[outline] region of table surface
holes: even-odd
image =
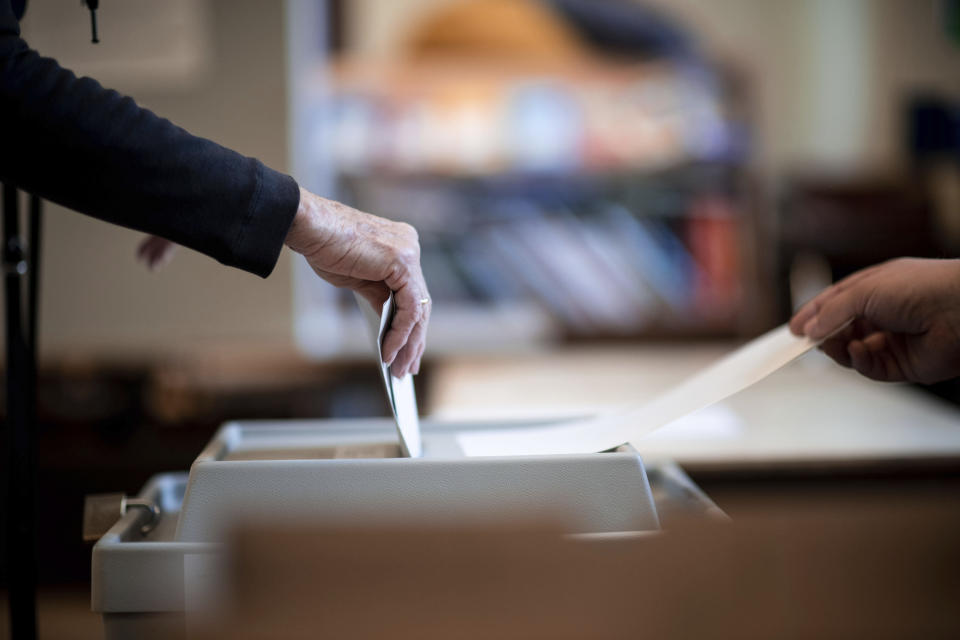
[[[723,402],[688,416],[632,444],[648,459],[673,459],[688,467],[863,462],[946,459],[960,459],[960,409],[909,385],[877,383],[836,365],[819,352],[812,352]],[[735,345],[694,345],[581,348],[512,357],[465,357],[438,363],[431,378],[429,416],[447,419],[499,419],[585,415],[647,401],[731,350]]]

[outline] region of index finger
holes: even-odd
[[[802,329],[802,333],[812,340],[823,340],[839,332],[856,319],[865,315],[865,310],[870,288],[859,285],[840,290],[815,307],[815,314],[806,321]]]
[[[424,327],[428,321],[431,302],[425,286],[417,286],[413,281],[394,292],[396,309],[390,328],[383,341],[382,350],[384,363],[391,364],[408,341],[415,326],[423,321]]]
[[[822,291],[800,308],[790,321],[789,325],[792,332],[796,335],[801,336],[806,335],[811,338],[818,339],[837,331],[844,322],[848,322],[853,316],[845,317],[820,335],[812,335],[806,334],[805,327],[815,317],[819,316],[826,306],[833,304],[834,299],[846,292],[874,273],[876,267],[871,267],[852,274],[828,287]]]

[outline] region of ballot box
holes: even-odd
[[[456,434],[464,430],[534,427],[539,423],[472,424],[422,421],[423,456],[418,458],[402,458],[393,420],[388,419],[228,423],[221,428],[187,472],[155,475],[135,498],[120,497],[115,522],[92,502],[84,527],[96,529],[98,517],[105,531],[92,549],[92,609],[102,614],[106,638],[184,638],[192,612],[201,612],[216,601],[224,580],[224,551],[232,529],[240,523],[282,527],[303,522],[322,523],[323,527],[405,529],[478,529],[547,521],[562,528],[562,533],[585,544],[660,531],[662,520],[680,514],[710,519],[724,516],[677,466],[664,462],[646,468],[638,453],[628,446],[598,454],[465,458],[457,444]]]

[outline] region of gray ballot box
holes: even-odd
[[[335,527],[487,527],[518,520],[561,522],[567,533],[589,540],[658,531],[664,510],[713,516],[721,513],[675,464],[661,463],[647,469],[636,451],[627,446],[611,452],[574,455],[465,458],[454,435],[463,429],[537,427],[539,422],[487,424],[422,421],[423,457],[401,458],[393,420],[377,418],[310,421],[236,422],[224,425],[193,463],[190,472],[155,475],[137,496],[120,505],[115,522],[103,524],[104,505],[93,502],[104,530],[92,551],[92,610],[102,614],[106,639],[184,637],[190,611],[201,611],[214,600],[224,570],[223,559],[227,536],[238,521],[285,525],[308,521]]]

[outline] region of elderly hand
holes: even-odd
[[[364,296],[376,309],[380,309],[392,290],[395,294],[396,312],[382,347],[384,363],[391,364],[392,374],[401,378],[408,373],[418,374],[424,348],[431,303],[419,262],[420,250],[417,233],[411,225],[377,217],[320,197],[301,188],[300,206],[286,238],[287,246],[304,256],[318,275],[335,286],[349,288]]]
[[[822,343],[821,349],[839,363],[875,380],[931,383],[960,376],[960,260],[937,260],[900,258],[860,271],[831,286],[801,308],[789,323],[793,333],[818,340],[830,335],[852,319],[852,324]]]

